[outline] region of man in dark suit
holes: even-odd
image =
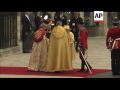
[[[67,17],[66,17],[64,12],[61,12],[60,15],[60,21],[62,22],[62,26],[67,25]]]
[[[29,16],[30,14],[30,12],[25,12],[25,16],[24,14],[21,19],[22,25],[22,35],[23,49],[23,53],[29,53],[30,51],[30,45],[29,47],[30,43],[30,39],[31,31],[30,33],[31,29],[30,31],[31,25]]]
[[[31,25],[31,27],[30,31],[31,29],[30,34],[30,39],[29,37],[30,41],[30,46],[29,44],[30,48],[30,52],[32,50],[33,42],[34,33],[35,29],[35,22],[34,21],[35,15],[32,11],[29,16]]]
[[[75,40],[76,52],[78,52],[78,36],[79,30],[77,26],[77,22],[79,21],[83,22],[83,19],[80,17],[78,12],[75,12],[73,17],[71,19],[69,24],[72,32],[73,32]]]
[[[40,16],[40,12],[36,12],[35,14],[36,14],[34,19],[35,25],[35,31],[38,30],[42,22],[42,18]]]
[[[67,25],[67,17],[66,17],[64,12],[56,12],[55,16],[54,17],[55,24],[57,21],[61,21],[62,22],[62,26]]]
[[[60,20],[60,12],[55,12],[54,19],[55,26],[56,26],[56,22]]]

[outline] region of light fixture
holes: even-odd
[[[42,17],[41,15],[40,17]]]
[[[70,20],[69,21],[70,23]]]
[[[69,11],[69,13],[70,13],[70,12]]]

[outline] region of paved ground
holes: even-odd
[[[88,78],[120,78],[120,75],[117,75],[113,76],[111,71],[109,72],[103,73],[91,76],[85,77]]]
[[[105,41],[105,37],[89,37],[88,40],[89,47],[88,52],[88,59],[93,68],[98,69],[111,69],[110,51],[106,49]],[[15,53],[11,53],[3,56],[1,57],[0,58],[0,66],[12,66],[16,67],[14,66],[21,67],[27,67],[29,62],[30,56],[31,54],[29,53],[28,55],[27,53],[25,54],[21,53],[23,52],[22,51]],[[31,77],[34,78],[32,77],[39,78],[37,77],[41,78],[43,77],[43,78],[45,77],[46,79],[46,76],[35,76],[31,75],[33,76],[25,75],[0,75],[1,78],[11,77],[24,78],[29,77],[27,78]],[[73,61],[73,67],[76,68],[80,68],[80,63],[81,63],[79,58],[78,53],[76,53],[77,59]],[[21,49],[21,42],[19,45]],[[47,77],[49,78],[49,77],[48,75]],[[50,76],[50,78],[51,77],[53,76]]]

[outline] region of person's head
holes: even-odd
[[[36,15],[40,15],[40,12],[36,12]]]
[[[41,29],[42,27],[45,31],[47,29],[47,25],[44,23],[43,22],[40,26]]]
[[[112,22],[113,24],[113,26],[118,26],[119,23],[119,19],[116,17],[115,17]]]
[[[63,28],[68,31],[70,31],[70,29],[69,25],[64,25]]]
[[[29,16],[30,14],[30,12],[25,12],[25,14]]]
[[[78,28],[82,28],[84,26],[84,22],[80,21],[77,21],[77,24]]]
[[[61,21],[57,21],[56,24],[56,26],[62,26],[62,22]]]
[[[75,17],[79,17],[79,13],[78,12],[74,12],[74,15]]]
[[[65,15],[65,13],[64,12],[60,12],[60,15]]]

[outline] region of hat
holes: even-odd
[[[63,28],[67,29],[65,30],[70,30],[70,29],[69,25],[64,25]]]
[[[119,23],[119,19],[116,17],[115,17],[112,22],[113,23]]]

